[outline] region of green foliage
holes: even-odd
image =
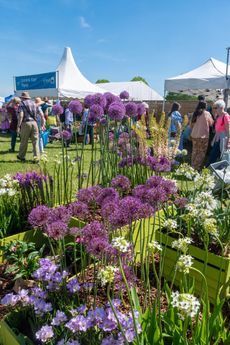
[[[96,84],[105,83],[111,82],[109,80],[105,79],[99,79],[96,81]]]
[[[132,78],[131,81],[141,81],[145,83],[146,85],[150,85],[148,83],[143,77],[140,76],[136,76]]]
[[[13,242],[8,243],[4,246],[1,246],[0,249],[3,253],[3,258],[7,263],[8,265],[5,271],[6,274],[11,274],[15,275],[14,279],[23,278],[28,279],[32,274],[38,267],[38,261],[41,256],[44,249],[44,245],[38,252],[36,249],[34,243],[17,240]]]
[[[193,101],[198,101],[196,96],[189,95],[181,93],[179,93],[169,92],[166,97],[166,101],[178,101],[182,100]]]

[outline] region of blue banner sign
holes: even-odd
[[[56,88],[56,72],[51,72],[47,73],[32,75],[23,76],[15,77],[16,91],[20,90],[21,91],[25,90],[46,89]]]

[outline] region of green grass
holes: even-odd
[[[30,141],[29,143],[26,158],[26,162],[20,162],[16,157],[18,153],[20,144],[19,139],[17,139],[16,150],[14,153],[9,153],[10,143],[10,136],[7,134],[0,134],[0,177],[2,177],[6,174],[10,174],[13,175],[18,172],[39,171],[40,169],[39,164],[34,164],[33,162],[32,145]],[[49,172],[52,173],[54,165],[54,161],[56,156],[60,157],[62,149],[60,141],[54,141],[53,143],[49,143],[45,148],[45,152],[48,158],[47,167]],[[91,156],[91,145],[87,145],[84,149],[85,170],[86,174],[89,167]],[[68,154],[72,160],[77,156],[76,144],[71,144],[68,149]],[[79,149],[81,144],[78,144]]]

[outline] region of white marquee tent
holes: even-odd
[[[172,92],[182,92],[192,94],[203,94],[208,93],[212,90],[221,90],[229,88],[229,82],[226,78],[226,64],[220,61],[213,58],[210,58],[204,63],[198,67],[186,73],[165,80],[165,91]]]
[[[89,94],[93,94],[98,92],[103,93],[104,91],[103,89],[87,80],[80,71],[76,64],[72,54],[71,48],[66,47],[60,62],[56,70],[57,74],[57,87],[52,89],[27,89],[32,97],[42,96],[53,97],[60,97],[83,98]],[[19,89],[16,93],[18,95],[22,94]]]
[[[111,92],[118,95],[124,90],[129,92],[130,98],[131,99],[135,101],[162,101],[163,97],[160,95],[154,90],[143,82],[141,81],[131,81],[129,82],[117,82],[101,83],[100,86],[101,87],[107,91]]]

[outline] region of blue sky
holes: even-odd
[[[230,46],[230,23],[229,19],[230,7],[230,0],[163,0],[159,1],[153,0],[25,0],[0,0],[0,96],[5,96],[12,92],[13,88],[12,76],[17,75],[35,74],[55,70],[61,57],[65,46],[70,46],[78,66],[82,73],[92,82],[102,78],[112,81],[126,81],[137,75],[143,76],[153,88],[162,94],[163,90],[164,79],[187,71],[197,66],[212,56],[226,62],[226,47]]]

